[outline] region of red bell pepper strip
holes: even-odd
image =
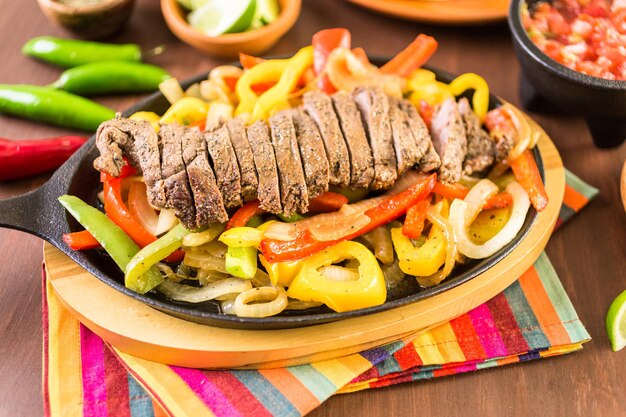
[[[406,78],[414,71],[419,68],[433,55],[437,48],[438,44],[434,38],[423,34],[419,34],[416,39],[381,68],[381,72],[389,74],[396,74]]]
[[[548,203],[548,197],[545,189],[537,166],[534,158],[530,150],[527,150],[510,163],[515,178],[526,191],[533,206],[537,211],[541,211],[545,209]]]
[[[0,138],[0,181],[13,180],[30,176],[48,171],[57,168],[61,165],[79,148],[89,139],[78,136],[63,136],[54,138],[31,140],[15,140]]]
[[[352,53],[363,63],[365,64],[369,64],[370,62],[368,57],[365,51],[362,47],[357,47],[352,49]]]
[[[309,201],[309,211],[321,213],[326,212],[331,212],[339,210],[343,205],[348,203],[348,198],[340,194],[328,191],[316,197]]]
[[[424,100],[421,100],[419,106],[418,110],[420,115],[424,121],[428,129],[430,129],[433,116],[434,112],[434,107]]]
[[[63,234],[63,241],[73,250],[82,250],[93,249],[99,247],[100,243],[93,237],[89,231],[83,230],[84,231]]]
[[[329,56],[333,50],[340,47],[349,49],[351,44],[351,36],[349,30],[342,28],[335,28],[322,30],[314,34],[312,39],[312,43],[314,50],[314,56],[313,67],[316,75],[320,75],[324,70]],[[337,91],[326,74],[318,78],[318,88],[327,94],[331,94]]]
[[[402,233],[410,239],[416,239],[421,236],[426,218],[426,213],[430,205],[429,199],[425,199],[410,207],[407,211],[406,218],[402,228]]]
[[[307,229],[292,241],[285,241],[266,239],[261,240],[260,248],[265,258],[270,262],[295,261],[306,257],[343,241],[353,239],[393,220],[402,215],[412,206],[429,195],[435,185],[436,173],[426,177],[403,192],[387,198],[377,206],[364,213],[372,220],[366,226],[337,240],[325,241],[316,240]]]
[[[434,193],[450,200],[459,199],[464,199],[469,192],[468,188],[461,184],[448,184],[437,181],[433,190]],[[495,195],[488,200],[483,208],[483,209],[502,208],[512,206],[512,196],[507,192],[502,192]]]
[[[246,203],[240,208],[236,211],[226,224],[225,230],[228,230],[234,227],[242,227],[246,225],[254,216],[259,215],[264,213],[265,211],[259,207],[260,202],[258,200],[254,200]]]
[[[239,55],[239,59],[241,64],[244,69],[249,69],[255,66],[260,63],[265,61],[265,59],[246,54],[240,51]]]

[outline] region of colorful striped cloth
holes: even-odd
[[[43,296],[44,354],[44,403],[46,416],[133,417],[164,416],[186,417],[197,416],[236,417],[255,416],[304,416],[332,395],[476,370],[563,354],[579,350],[590,338],[579,319],[546,255],[542,254],[533,267],[502,293],[475,309],[443,325],[418,335],[410,342],[398,342],[342,358],[305,365],[265,370],[206,371],[164,365],[130,356],[107,344],[76,320],[60,303],[44,274]],[[597,190],[568,172],[566,192],[559,224],[569,218],[597,194]]]

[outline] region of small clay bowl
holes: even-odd
[[[135,0],[102,0],[96,4],[76,5],[66,4],[57,0],[38,0],[39,6],[50,21],[59,25],[83,38],[92,39],[102,39],[110,36],[118,32],[124,25],[127,21],[131,13]]]
[[[239,33],[225,34],[213,37],[206,35],[189,25],[186,19],[186,13],[176,0],[161,0],[161,9],[168,27],[179,39],[206,54],[217,58],[236,59],[241,52],[253,55],[260,55],[270,49],[295,23],[299,17],[301,6],[301,0],[280,0],[281,11],[279,16],[271,23],[258,29]]]

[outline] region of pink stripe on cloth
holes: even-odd
[[[80,324],[80,336],[81,346],[83,394],[84,399],[83,410],[83,415],[91,417],[107,417],[107,394],[105,380],[105,375],[104,348],[103,342],[100,338],[84,326]]]
[[[238,411],[230,402],[220,389],[207,378],[202,371],[194,369],[171,366],[170,367],[189,387],[193,391],[197,394],[204,403],[209,407],[216,417],[243,417]]]
[[[504,356],[508,354],[508,352],[500,336],[490,311],[486,303],[481,305],[468,313],[481,343],[486,354],[490,358]]]

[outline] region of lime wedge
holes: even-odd
[[[614,300],[609,308],[606,318],[606,326],[608,335],[613,351],[618,351],[626,346],[626,291],[624,291]]]
[[[191,10],[193,9],[191,0],[178,0],[178,3],[187,10]]]
[[[227,33],[236,33],[244,31],[249,27],[253,19],[256,7],[256,0],[206,0],[200,7],[192,12],[188,16],[188,20],[191,26],[201,31],[209,36],[216,36]],[[201,2],[193,2],[199,4]]]
[[[254,18],[252,24],[254,27],[255,23],[261,26],[269,24],[277,18],[280,12],[280,8],[279,4],[277,0],[257,0],[257,4]]]

